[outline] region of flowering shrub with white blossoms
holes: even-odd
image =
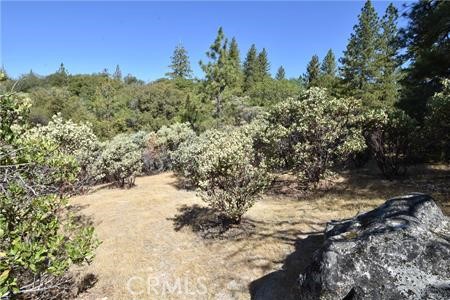
[[[222,213],[225,218],[232,223],[240,223],[242,215],[253,205],[260,194],[271,181],[264,162],[256,162],[252,138],[241,129],[231,129],[222,131],[216,130],[210,130],[195,138],[181,144],[175,154],[176,169],[198,186],[202,199],[215,209]]]
[[[149,133],[146,138],[146,146],[143,154],[144,172],[150,174],[152,173],[171,169],[173,164],[173,160],[172,156],[174,152],[182,142],[196,137],[196,133],[193,131],[188,123],[175,123],[169,126],[163,126],[156,132]]]
[[[269,113],[267,117],[266,144],[264,148],[273,167],[291,170],[295,172],[302,187],[307,188],[312,184],[317,184],[321,178],[330,172],[330,168],[338,162],[345,160],[350,154],[361,151],[366,147],[362,133],[362,124],[364,117],[359,100],[351,98],[336,98],[329,95],[325,89],[319,88],[311,88],[298,99],[289,99],[275,106]]]
[[[64,121],[60,114],[53,116],[52,120],[45,126],[38,126],[31,129],[27,132],[27,136],[42,137],[54,141],[58,146],[60,151],[75,158],[79,164],[80,170],[77,176],[77,182],[75,182],[74,186],[80,188],[94,183],[94,180],[97,175],[92,168],[92,166],[99,156],[102,150],[102,144],[94,133],[90,125],[82,123],[78,124],[70,120]]]
[[[142,168],[143,134],[139,132],[135,134],[119,134],[110,141],[105,144],[104,149],[99,157],[93,165],[93,169],[97,180],[104,180],[115,183],[120,187],[130,187],[134,185],[135,176],[140,173]]]

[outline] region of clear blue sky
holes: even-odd
[[[337,56],[341,56],[364,1],[272,2],[155,2],[89,1],[65,2],[61,1],[45,2],[1,1],[1,61],[8,73],[14,77],[32,70],[43,75],[54,72],[62,61],[70,73],[98,73],[106,67],[111,73],[119,63],[123,74],[130,73],[146,81],[163,77],[170,62],[170,57],[176,44],[182,42],[190,55],[192,67],[196,76],[203,77],[197,61],[205,58],[205,53],[214,39],[219,26],[223,26],[226,37],[236,37],[243,58],[251,44],[255,43],[259,50],[265,47],[268,51],[272,74],[281,64],[285,67],[288,77],[297,77],[305,72],[306,64],[314,53],[322,58],[331,47]],[[375,1],[374,5],[379,14],[383,13],[389,2]],[[401,12],[401,2],[394,2]]]

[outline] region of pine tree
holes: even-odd
[[[116,65],[116,67],[115,71],[113,75],[113,79],[121,81],[122,79],[122,73],[119,65]]]
[[[103,69],[100,74],[100,75],[104,77],[108,77],[110,76],[109,71],[107,68],[103,68]]]
[[[254,84],[255,80],[255,76],[257,72],[257,51],[256,47],[253,43],[252,45],[248,51],[243,67],[244,67],[244,89],[245,91],[249,90],[252,85]]]
[[[332,50],[333,49],[329,49],[326,55],[323,60],[322,64],[321,65],[321,69],[322,75],[327,75],[331,77],[335,77],[337,72],[336,61],[335,56]]]
[[[240,66],[240,53],[236,39],[233,37],[230,44],[229,51],[229,55],[231,60],[238,66]]]
[[[319,58],[317,55],[313,55],[307,67],[306,79],[307,81],[308,87],[315,86],[317,86],[319,83],[320,71],[320,67]]]
[[[232,60],[230,58],[227,39],[225,37],[222,27],[220,27],[218,31],[217,36],[214,42],[210,47],[210,49],[206,54],[209,60],[208,64],[200,61],[200,65],[205,73],[206,81],[205,79],[204,91],[206,95],[210,96],[215,103],[215,116],[219,121],[222,117],[222,111],[224,103],[223,95],[227,88],[235,87],[239,78],[239,74],[237,72]]]
[[[422,120],[426,111],[427,103],[431,96],[441,91],[443,87],[441,83],[442,78],[450,78],[450,48],[448,23],[450,23],[450,1],[432,1],[419,1],[410,5],[407,14],[408,23],[401,33],[401,39],[405,46],[406,53],[404,62],[407,66],[404,79],[402,79],[402,95],[399,105],[415,118]]]
[[[261,52],[258,54],[257,61],[257,66],[256,81],[262,81],[267,78],[270,78],[270,64],[268,60],[267,50],[264,47]]]
[[[241,66],[240,53],[236,39],[233,37],[230,44],[229,48],[229,52],[228,54],[232,64],[233,65],[235,70],[233,71],[237,74],[238,78],[236,80],[236,87],[242,88],[243,74]]]
[[[358,18],[358,24],[354,26],[354,31],[351,36],[343,57],[341,60],[342,65],[341,72],[344,82],[347,94],[361,99],[365,105],[371,106],[375,105],[379,97],[376,85],[380,75],[380,69],[378,65],[378,56],[377,49],[379,49],[379,19],[375,10],[370,0],[367,0]]]
[[[61,63],[60,66],[59,70],[56,72],[58,73],[65,76],[67,75],[67,71],[63,63]]]
[[[286,79],[285,76],[285,68],[284,70],[283,66],[280,66],[277,71],[275,79],[281,81],[281,80],[285,80]]]
[[[192,72],[187,51],[181,44],[178,44],[175,49],[171,58],[171,64],[169,67],[172,71],[166,74],[166,75],[173,79],[182,78],[189,78],[192,76]]]
[[[387,106],[392,106],[396,101],[397,103],[400,88],[399,84],[400,76],[400,61],[398,55],[400,44],[398,33],[398,29],[396,24],[398,17],[398,11],[392,3],[387,7],[386,12],[381,21],[381,29],[379,61],[381,76],[379,82],[379,88],[381,93],[379,101],[381,102],[380,105]]]
[[[337,68],[335,56],[332,50],[333,49],[329,49],[327,53],[322,62],[320,69],[320,73],[319,86],[326,88],[333,94],[335,93],[336,86],[338,82],[337,73]]]

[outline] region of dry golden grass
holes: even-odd
[[[134,188],[126,190],[104,188],[85,196],[73,198],[70,203],[92,220],[98,236],[102,241],[92,265],[77,271],[81,274],[92,274],[98,279],[93,287],[79,295],[79,299],[250,299],[252,295],[260,299],[288,299],[291,287],[298,275],[309,262],[313,251],[320,245],[325,224],[328,220],[352,217],[357,213],[376,207],[388,198],[405,193],[417,191],[431,193],[449,213],[449,166],[438,166],[411,170],[415,177],[401,181],[384,181],[366,171],[353,172],[334,179],[330,187],[308,196],[302,196],[289,186],[286,180],[277,182],[272,190],[246,214],[242,229],[232,229],[226,238],[207,239],[200,237],[201,226],[206,226],[210,212],[193,192],[177,188],[177,178],[170,173],[138,178]],[[141,294],[132,295],[130,289]]]

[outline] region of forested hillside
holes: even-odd
[[[239,37],[227,37],[225,29],[220,28],[201,64],[204,78],[192,78],[191,64],[188,51],[181,44],[176,46],[172,56],[168,53],[168,70],[164,78],[146,83],[130,74],[124,75],[118,65],[113,73],[106,70],[93,74],[72,74],[63,65],[53,74],[42,76],[31,71],[16,79],[12,78],[2,84],[2,91],[27,92],[34,103],[29,119],[36,124],[47,124],[53,115],[59,113],[65,119],[71,119],[76,122],[90,121],[95,133],[103,139],[110,138],[119,133],[146,130],[153,131],[176,122],[188,122],[198,132],[214,127],[228,125],[239,125],[249,121],[287,98],[295,97],[310,87],[324,87],[332,96],[357,98],[366,108],[385,108],[398,107],[422,124],[429,109],[427,105],[433,94],[443,89],[443,79],[449,77],[449,49],[447,16],[449,10],[447,2],[433,1],[410,3],[407,10],[399,8],[407,13],[408,25],[404,28],[398,28],[397,21],[399,17],[398,8],[390,4],[383,16],[378,16],[371,3],[367,1],[362,9],[343,56],[338,59],[331,49],[323,59],[314,54],[308,65],[306,74],[300,74],[295,78],[285,78],[284,66],[273,66],[270,62],[270,49],[262,49],[254,45],[247,49],[240,49],[238,43]]]

